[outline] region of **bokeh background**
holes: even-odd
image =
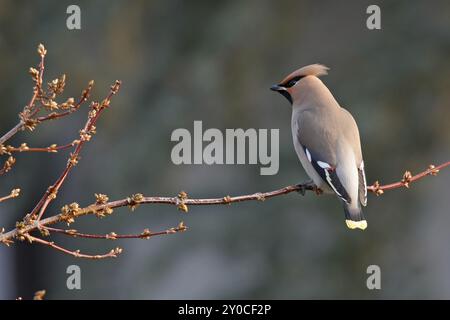
[[[105,193],[115,200],[136,193],[173,196],[183,189],[192,197],[211,197],[265,191],[306,180],[291,143],[289,104],[267,88],[299,66],[320,62],[332,68],[324,80],[342,105],[350,110],[359,124],[369,183],[398,181],[405,169],[415,171],[450,159],[450,3],[446,1],[375,1],[381,7],[382,30],[371,31],[366,28],[366,9],[373,1],[130,1],[76,1],[82,12],[82,30],[69,31],[66,27],[66,8],[75,1],[24,1],[0,0],[0,126],[3,134],[17,123],[17,114],[30,98],[32,85],[26,70],[38,62],[35,48],[41,41],[48,49],[46,74],[48,81],[65,72],[67,76],[66,96],[77,96],[91,78],[97,80],[93,98],[101,99],[115,79],[123,80],[122,90],[98,125],[98,133],[83,151],[82,158],[47,214],[57,213],[62,205],[75,201],[84,206],[93,202],[93,193]],[[0,245],[0,299],[30,298],[36,290],[46,289],[48,299],[274,298],[279,299],[318,298],[450,298],[450,204],[449,193],[450,169],[416,184],[409,190],[395,190],[377,198],[371,194],[365,212],[370,225],[365,232],[350,232],[345,226],[341,206],[335,198],[292,194],[267,201],[215,207],[191,207],[188,215],[164,205],[142,206],[132,214],[125,208],[102,220],[90,216],[78,220],[72,227],[87,232],[137,233],[147,226],[154,231],[177,225],[182,219],[189,227],[188,232],[160,238],[112,242],[54,237],[61,244],[90,253],[103,252],[120,245],[125,251],[118,259],[98,261],[78,260],[45,247],[17,243],[9,248]],[[193,129],[193,120],[202,120],[204,128],[280,128],[280,170],[276,176],[259,176],[259,165],[172,165],[170,132],[177,128]],[[8,229],[30,209],[65,166],[66,154],[18,154],[15,169],[1,178],[0,194],[5,194],[18,185],[23,189],[20,198],[0,204],[0,225]],[[68,119],[40,125],[35,132],[21,132],[9,143],[41,146],[71,142],[84,122],[86,107]],[[382,290],[366,289],[366,268],[373,263],[382,267]],[[82,269],[82,290],[66,289],[66,268],[75,263]]]

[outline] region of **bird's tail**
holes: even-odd
[[[352,206],[346,203],[344,203],[344,209],[347,227],[351,229],[355,229],[357,228],[363,230],[367,228],[367,222],[364,217],[361,207],[362,206]]]

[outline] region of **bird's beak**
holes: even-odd
[[[283,87],[279,85],[274,85],[270,87],[270,90],[275,91],[286,91],[286,88]]]
[[[289,92],[286,87],[279,85],[274,85],[269,88],[273,91],[279,92],[282,95],[292,104],[293,102],[292,98]]]

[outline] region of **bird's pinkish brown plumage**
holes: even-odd
[[[291,123],[294,148],[305,171],[319,188],[326,192],[335,193],[341,200],[343,204],[347,226],[352,229],[364,229],[368,226],[360,207],[366,205],[367,191],[358,127],[355,121],[349,112],[340,106],[330,91],[318,77],[327,74],[328,67],[318,64],[314,64],[299,69],[289,74],[277,85],[272,86],[271,90],[277,91],[290,101],[292,108],[292,118]]]
[[[301,77],[311,75],[318,77],[323,75],[327,75],[328,73],[329,68],[321,64],[313,64],[300,68],[286,76],[280,83],[281,85],[285,85],[286,84],[292,79],[296,77]]]

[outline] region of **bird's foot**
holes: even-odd
[[[322,194],[323,192],[321,189],[316,186],[312,180],[309,180],[309,181],[302,183],[296,185],[298,188],[297,192],[304,196],[307,190],[311,190],[315,192],[318,195]]]

